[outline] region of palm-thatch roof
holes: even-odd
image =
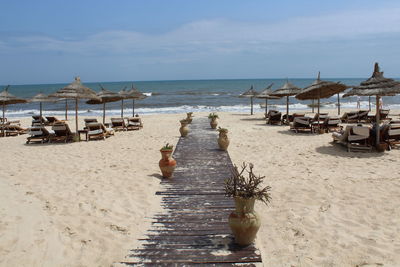
[[[86,102],[88,104],[101,104],[105,103],[118,101],[122,99],[122,96],[119,94],[115,92],[110,91],[104,88],[100,84],[101,90],[96,94],[98,97],[98,99],[91,99]]]
[[[323,98],[328,98],[332,96],[345,90],[348,86],[339,82],[333,82],[320,80],[320,73],[318,73],[318,78],[309,86],[301,90],[296,96],[297,99],[302,100],[318,99]]]
[[[15,104],[22,103],[26,103],[27,101],[27,100],[19,98],[13,95],[8,92],[8,88],[11,87],[8,85],[0,94],[0,104],[3,105]]]
[[[262,91],[255,96],[256,98],[269,99],[278,99],[280,98],[276,96],[272,96],[271,94],[272,92],[271,88],[273,85],[273,83],[272,83],[268,86]]]
[[[53,97],[49,97],[49,96],[42,93],[40,93],[32,97],[29,101],[30,102],[55,102],[58,100]]]
[[[290,96],[296,95],[300,93],[302,89],[294,85],[287,80],[281,88],[279,88],[271,93],[270,95],[279,97]]]
[[[253,85],[251,85],[250,89],[239,95],[239,97],[254,97],[259,94],[258,93],[258,92],[253,89]]]
[[[145,95],[132,85],[131,89],[127,91],[128,93],[128,98],[133,99],[137,99],[139,100],[144,99],[148,96]]]
[[[54,93],[48,96],[50,97],[67,98],[80,99],[98,99],[96,92],[89,88],[85,86],[81,83],[80,77],[75,77],[75,81]]]
[[[400,82],[394,80],[389,78],[385,78],[380,70],[378,63],[375,63],[374,68],[373,74],[369,79],[365,81],[360,83],[360,86],[354,86],[352,90],[342,96],[345,97],[357,95],[362,96],[391,96],[396,94],[400,94]]]

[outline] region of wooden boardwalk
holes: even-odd
[[[189,266],[194,265],[217,266],[228,266],[240,264],[242,266],[255,266],[262,265],[260,252],[252,245],[244,248],[239,247],[233,243],[233,239],[228,223],[228,216],[234,208],[233,199],[224,196],[224,179],[230,176],[230,170],[232,163],[227,152],[218,150],[217,137],[218,132],[210,128],[207,118],[195,118],[190,126],[189,136],[180,139],[173,156],[177,161],[177,166],[172,179],[162,181],[164,191],[160,191],[155,194],[162,196],[163,213],[155,215],[153,224],[146,237],[141,240],[141,248],[133,250],[118,266],[146,265],[153,266]]]

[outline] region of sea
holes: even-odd
[[[243,113],[250,112],[250,98],[240,98],[239,95],[247,90],[252,86],[257,91],[262,91],[273,82],[272,90],[282,87],[287,79],[221,79],[219,80],[185,80],[117,82],[105,82],[87,83],[83,81],[84,85],[96,91],[100,90],[101,86],[111,91],[118,92],[124,88],[130,89],[132,85],[147,96],[144,100],[135,100],[135,114],[152,114],[198,112],[214,112],[223,111]],[[19,97],[28,99],[39,93],[50,94],[55,92],[68,84],[32,84],[30,85],[10,85],[9,92]],[[6,111],[6,117],[29,117],[39,113],[39,103],[29,103],[8,105]],[[65,117],[66,99],[55,102],[43,103],[43,115]],[[356,109],[358,99],[362,109],[369,109],[369,97],[352,97],[342,98],[343,94],[340,95],[341,108]],[[101,116],[103,105],[89,105],[84,100],[79,100],[79,114],[85,116]],[[311,100],[300,101],[293,97],[289,97],[291,111],[310,109]],[[121,112],[121,101],[106,104],[106,116],[119,116]],[[384,108],[395,109],[400,107],[400,96],[383,97]],[[367,78],[336,78],[328,80],[343,83],[350,86],[358,85]],[[282,111],[286,110],[286,98],[275,100],[268,100],[268,107]],[[337,95],[330,98],[321,99],[322,108],[337,108]],[[311,84],[315,79],[291,79],[290,82],[299,87],[303,88]],[[254,99],[254,112],[264,112],[265,99]],[[132,115],[132,100],[124,100],[124,113],[126,117]],[[69,115],[73,115],[75,111],[75,100],[68,100]],[[375,108],[375,98],[371,97],[371,107]]]

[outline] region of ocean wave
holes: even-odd
[[[198,112],[214,112],[218,111],[225,112],[250,112],[250,104],[241,104],[239,105],[226,105],[218,106],[196,105],[178,105],[166,107],[139,107],[135,108],[135,113],[142,114],[170,114],[175,113]],[[39,109],[8,109],[6,113],[6,117],[29,117],[36,114],[39,114]],[[102,116],[102,109],[82,109],[77,112],[81,116]],[[312,110],[307,104],[299,103],[289,104],[290,110]],[[65,110],[44,110],[42,115],[47,116],[52,115],[62,117],[65,115]],[[357,109],[357,102],[341,102],[341,108],[353,109]],[[114,108],[105,111],[107,116],[119,116],[121,111],[120,108]],[[282,111],[286,111],[286,104],[276,104],[272,103],[267,107]],[[322,103],[322,108],[337,109],[337,104],[335,103]],[[264,112],[265,107],[255,103],[254,108],[254,112]],[[360,101],[360,109],[369,109],[369,101]],[[385,108],[392,109],[400,109],[400,104],[388,104],[383,107]],[[124,114],[128,115],[132,114],[132,108],[124,108]],[[74,116],[75,112],[74,110],[68,110],[68,116]],[[371,108],[375,109],[375,104],[371,101]]]

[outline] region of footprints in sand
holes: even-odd
[[[319,209],[320,212],[325,212],[330,209],[331,206],[330,203],[325,203],[321,205]]]
[[[119,232],[123,234],[127,234],[129,233],[127,229],[124,227],[119,226],[114,224],[112,224],[109,226],[111,230]]]

